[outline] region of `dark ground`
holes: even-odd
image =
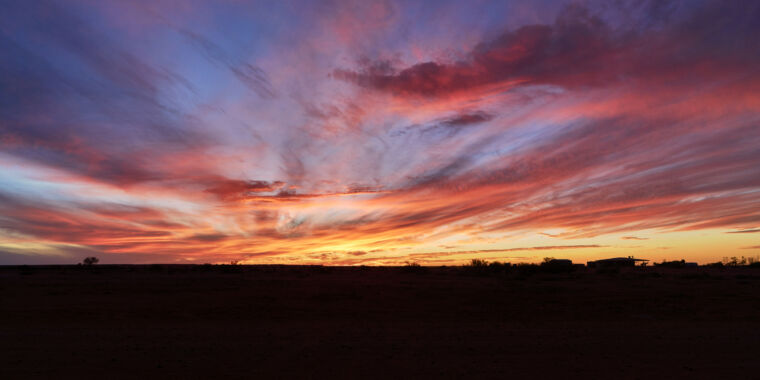
[[[102,266],[89,267],[0,267],[0,379],[93,377],[112,378],[262,378],[388,378],[444,377],[449,378],[760,378],[760,269],[631,269],[612,274],[581,270],[568,274],[537,274],[525,277],[512,273],[479,273],[461,268],[431,268],[418,273],[412,268],[357,268],[212,266]]]

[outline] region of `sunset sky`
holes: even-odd
[[[538,262],[544,257],[569,258],[576,262],[629,255],[651,260],[678,259],[708,263],[730,256],[760,255],[760,2],[750,1],[345,1],[5,1],[0,4],[0,264],[72,264],[94,255],[104,263],[280,263],[337,265],[458,264],[473,258],[514,262]]]

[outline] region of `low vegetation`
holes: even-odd
[[[745,267],[760,268],[760,256],[748,257],[743,256],[739,257],[733,256],[735,257],[724,257],[722,261],[708,264],[704,266],[711,267],[716,267],[720,268],[725,267]]]
[[[83,260],[82,264],[84,265],[91,266],[96,264],[100,261],[99,260],[98,258],[93,256],[94,257],[87,257],[84,259]]]

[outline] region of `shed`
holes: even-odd
[[[571,267],[573,264],[571,260],[567,259],[552,259],[546,262],[547,265],[558,266],[562,266]]]
[[[639,259],[632,257],[620,257],[616,258],[603,259],[592,261],[587,262],[587,266],[590,268],[618,267],[631,267],[635,266],[637,262],[647,262],[650,260],[643,259]]]

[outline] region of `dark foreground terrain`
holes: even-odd
[[[760,270],[691,268],[676,270],[634,268],[603,273],[580,269],[571,273],[547,274],[490,273],[468,268],[350,268],[223,266],[74,266],[66,267],[0,267],[0,378],[218,378],[327,378],[443,377],[448,378],[760,378]]]

